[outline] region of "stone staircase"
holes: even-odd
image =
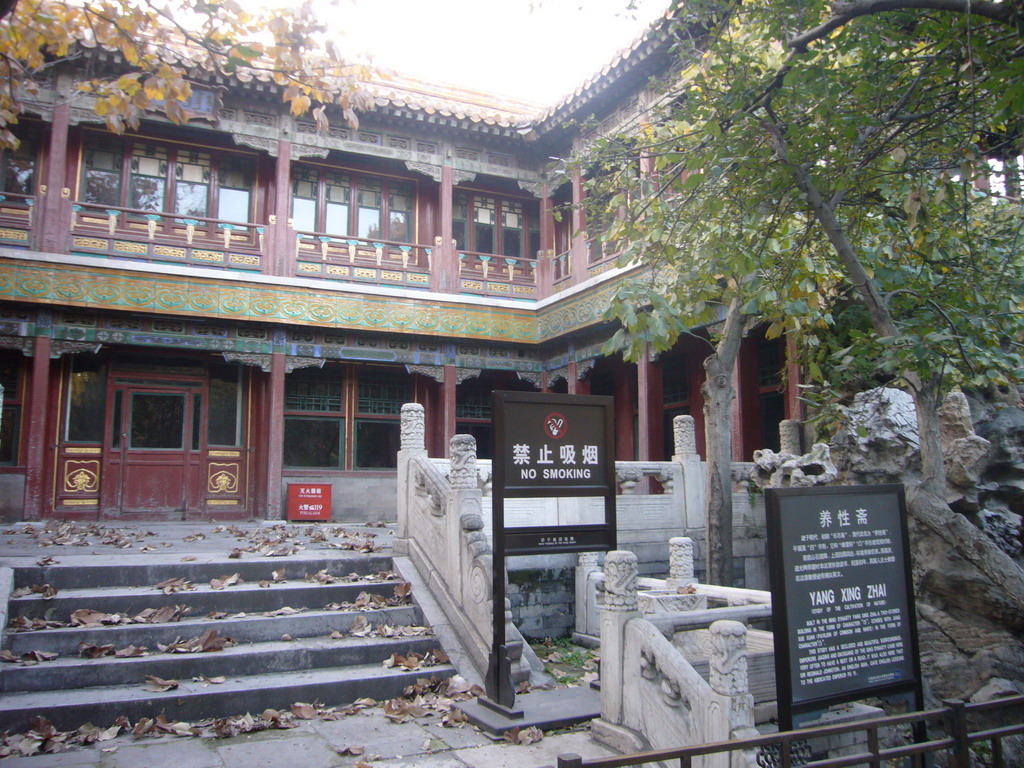
[[[294,702],[346,705],[364,696],[380,700],[398,696],[419,677],[449,677],[455,672],[430,631],[412,629],[426,623],[405,582],[393,576],[391,558],[381,554],[342,554],[250,559],[202,558],[203,562],[121,563],[111,557],[84,566],[42,565],[15,568],[1,653],[9,661],[0,665],[0,731],[24,731],[34,716],[43,715],[61,729],[73,729],[87,722],[104,727],[123,715],[133,722],[143,717],[190,721],[275,709],[287,711]],[[159,646],[186,649],[224,645],[226,637],[232,640],[221,649],[202,652],[165,652]],[[36,585],[49,585],[57,594],[22,593]],[[62,626],[17,630],[45,622],[59,622]],[[385,665],[395,654],[409,661]],[[155,679],[179,682],[168,688]],[[86,625],[71,625],[73,616]],[[162,590],[155,585],[172,580]]]

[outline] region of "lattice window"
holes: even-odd
[[[285,409],[289,411],[320,412],[331,412],[340,413],[343,409],[343,393],[344,389],[342,381],[306,375],[292,374],[286,377],[285,388]]]
[[[359,414],[372,415],[400,415],[402,405],[411,399],[410,377],[405,374],[371,371],[362,371],[359,376],[357,409]]]

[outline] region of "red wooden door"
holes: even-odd
[[[113,423],[106,451],[105,474],[108,479],[103,492],[103,508],[111,516],[130,516],[141,515],[172,519],[184,518],[189,509],[196,510],[198,475],[202,457],[197,443],[201,403],[201,384],[188,382],[172,383],[141,382],[137,383],[120,383],[113,388],[111,410]]]

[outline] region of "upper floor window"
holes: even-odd
[[[408,243],[414,240],[413,214],[415,195],[415,184],[409,181],[306,166],[298,166],[292,169],[292,211],[293,225],[296,230],[395,242]]]
[[[0,167],[2,171],[0,178],[0,192],[23,195],[35,195],[36,179],[37,153],[35,144],[30,140],[22,138],[17,149],[4,149],[0,155]]]
[[[458,191],[453,196],[453,233],[457,249],[489,254],[498,254],[509,257],[535,256],[540,247],[540,237],[538,207],[536,203],[487,195]]]
[[[183,217],[210,218],[243,223],[251,221],[256,160],[254,156],[209,151],[196,148],[163,144],[140,139],[119,140],[106,137],[94,137],[87,141],[84,154],[81,198],[83,202],[145,211],[173,213]]]

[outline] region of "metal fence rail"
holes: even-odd
[[[926,755],[946,754],[949,768],[972,768],[971,751],[973,745],[988,744],[988,754],[974,765],[989,768],[1015,768],[1005,761],[1003,742],[1007,737],[1024,735],[1024,696],[1013,696],[975,705],[949,699],[938,709],[736,740],[586,760],[575,754],[559,755],[557,768],[618,768],[678,759],[679,768],[691,768],[694,759],[701,756],[750,750],[757,753],[757,764],[766,768],[840,768],[844,766],[868,766],[875,768],[903,763],[889,762],[909,758],[909,764],[917,767],[926,766]],[[811,761],[809,741],[858,732],[864,732],[867,751]],[[895,728],[931,733],[926,739],[895,746],[882,746],[881,732]],[[984,721],[988,728],[970,731],[972,721]],[[992,722],[999,714],[1010,723],[993,727]]]

